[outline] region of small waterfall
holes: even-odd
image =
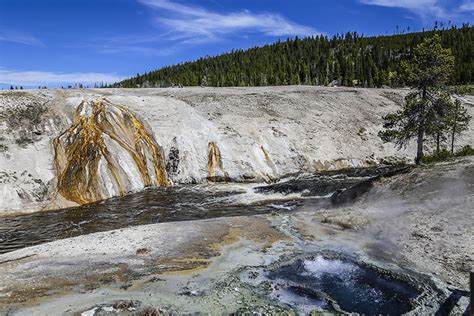
[[[66,199],[80,204],[84,204],[131,192],[135,192],[148,186],[167,186],[169,182],[166,171],[163,150],[156,142],[151,132],[145,128],[144,123],[128,110],[112,103],[104,98],[91,101],[83,100],[77,109],[71,126],[53,141],[55,153],[55,164],[57,172],[57,192]]]

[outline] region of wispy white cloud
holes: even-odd
[[[103,82],[106,83],[112,83],[124,79],[124,76],[120,76],[115,74],[105,73],[85,73],[81,72],[67,73],[56,72],[34,71],[17,71],[4,69],[0,69],[0,83],[7,84],[30,86],[37,85],[50,85],[61,84],[76,83],[91,84]]]
[[[468,1],[459,6],[461,7],[458,9],[462,12],[474,12],[474,2]]]
[[[427,6],[432,6],[437,4],[437,0],[361,0],[361,2],[372,5],[375,5],[389,7],[395,7],[411,9],[427,8]]]
[[[468,1],[461,5],[458,0],[452,0],[448,1],[440,0],[358,0],[362,3],[369,5],[373,5],[386,7],[407,9],[424,20],[429,23],[433,23],[433,18],[438,19],[452,19],[458,17],[463,13],[469,11],[474,10],[474,4],[472,1]]]
[[[258,33],[269,36],[277,36],[314,35],[322,33],[311,27],[302,25],[292,21],[278,14],[268,13],[254,13],[247,10],[238,12],[224,13],[213,12],[201,7],[187,5],[174,2],[167,0],[137,0],[142,4],[155,10],[160,13],[155,19],[157,26],[161,27],[165,26],[170,33],[168,33],[168,38],[174,40],[178,40],[184,43],[199,43],[212,41],[221,39],[228,35],[247,33]],[[166,18],[162,14],[167,14]]]
[[[0,42],[7,42],[25,45],[34,46],[41,46],[45,45],[38,39],[28,34],[21,33],[12,31],[7,32],[9,33],[0,32]]]

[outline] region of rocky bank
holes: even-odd
[[[382,115],[396,110],[402,101],[406,90],[376,89],[362,89],[291,86],[285,87],[236,88],[116,89],[4,91],[0,93],[0,189],[1,195],[0,212],[22,212],[71,206],[138,191],[147,186],[214,181],[271,181],[292,173],[328,170],[370,165],[386,161],[411,161],[413,147],[398,151],[392,144],[385,144],[376,136],[382,125]],[[466,144],[473,139],[473,126],[457,143]],[[465,97],[467,108],[473,114],[474,97]],[[72,179],[81,184],[73,188]]]
[[[473,232],[472,228],[474,195],[474,159],[468,158],[430,167],[416,168],[394,177],[379,179],[369,191],[354,204],[333,210],[316,209],[310,206],[299,212],[286,212],[273,214],[154,224],[98,233],[56,241],[0,255],[0,312],[15,315],[58,315],[62,314],[105,315],[109,312],[143,315],[150,313],[193,313],[198,312],[214,314],[238,312],[288,313],[318,311],[315,296],[337,311],[345,310],[316,289],[306,288],[294,281],[270,278],[271,273],[292,265],[300,259],[315,263],[313,268],[338,273],[341,278],[350,278],[356,264],[411,285],[419,295],[409,302],[412,315],[460,315],[468,309],[468,270],[474,263]],[[345,274],[344,267],[353,267]]]

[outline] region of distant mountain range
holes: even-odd
[[[474,83],[474,27],[464,23],[464,26],[447,29],[387,36],[365,37],[352,32],[330,38],[323,36],[296,38],[246,50],[237,50],[217,56],[200,58],[199,60],[166,67],[136,76],[111,85],[115,87],[157,87],[180,86],[254,86],[277,85],[327,85],[334,84],[346,86],[380,87],[385,86],[404,86],[404,79],[400,74],[400,61],[410,57],[413,48],[425,38],[436,33],[440,34],[444,47],[450,47],[455,58],[455,71],[450,81],[452,85],[470,84]]]

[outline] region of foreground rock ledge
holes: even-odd
[[[467,290],[469,267],[474,264],[471,224],[474,220],[471,208],[474,202],[474,159],[470,158],[431,167],[416,168],[409,173],[378,181],[372,190],[355,205],[334,210],[306,210],[299,213],[228,218],[148,225],[66,239],[5,254],[0,256],[0,311],[21,315],[70,313],[91,309],[97,304],[133,299],[163,310],[177,312],[229,313],[239,310],[274,311],[288,308],[259,294],[258,290],[241,282],[241,272],[253,267],[268,267],[298,256],[304,256],[329,250],[354,256],[364,262],[392,272],[404,274],[437,291],[428,291],[416,307],[416,312],[434,314],[455,290]],[[451,313],[463,313],[467,304],[467,298],[461,295]]]

